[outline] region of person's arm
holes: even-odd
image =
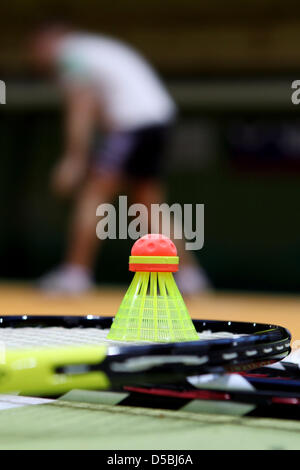
[[[95,110],[95,102],[93,94],[88,88],[70,86],[65,93],[66,108],[65,125],[65,150],[63,155],[53,173],[53,186],[55,191],[64,195],[70,193],[80,182],[84,175],[89,155],[90,142],[95,122],[96,111]]]

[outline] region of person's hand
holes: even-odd
[[[80,157],[76,155],[67,155],[62,158],[58,164],[54,169],[52,176],[51,184],[54,191],[58,194],[62,196],[68,196],[78,187],[82,180],[85,174],[86,168],[86,164],[85,159]]]

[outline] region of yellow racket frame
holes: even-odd
[[[8,350],[4,352],[0,366],[0,393],[10,393],[15,392],[24,395],[33,395],[38,392],[39,395],[58,395],[66,392],[72,389],[105,389],[109,388],[110,384],[109,380],[104,372],[99,371],[95,371],[73,374],[56,373],[55,370],[60,367],[73,365],[88,364],[92,365],[101,362],[105,359],[107,350],[106,346],[85,346],[75,347],[71,346],[62,348],[48,348],[40,349]]]

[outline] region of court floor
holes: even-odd
[[[242,450],[249,449],[274,450],[299,449],[300,423],[295,421],[247,417],[203,414],[141,408],[119,407],[98,404],[69,402],[61,399],[46,403],[42,402],[38,404],[28,403],[28,399],[22,398],[23,404],[18,399],[18,407],[13,406],[0,412],[0,449],[91,449],[122,450],[141,449],[164,450],[238,449]],[[11,397],[11,402],[16,401],[16,397]],[[7,402],[7,397],[2,398]]]
[[[0,449],[183,449],[299,449],[300,422],[294,421],[213,414],[191,413],[163,410],[151,410],[144,408],[118,407],[81,401],[77,403],[71,402],[64,398],[46,403],[42,402],[33,407],[24,397],[2,396],[0,400]],[[287,327],[291,331],[294,341],[300,338],[300,296],[259,294],[226,292],[216,292],[190,298],[185,300],[193,318],[236,320],[273,323]],[[89,293],[75,298],[48,297],[42,294],[29,284],[2,282],[0,286],[1,314],[80,315],[84,314],[105,315],[115,315],[127,287],[100,287]]]
[[[212,319],[273,323],[287,327],[291,332],[294,340],[300,339],[300,296],[248,293],[222,292],[214,292],[185,299],[190,313],[193,318]],[[0,286],[1,313],[11,315],[15,314],[56,315],[81,315],[90,314],[111,316],[115,314],[127,287],[100,287],[87,294],[76,297],[50,297],[41,293],[29,284],[19,283],[3,283]]]

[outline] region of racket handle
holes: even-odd
[[[109,388],[110,383],[105,373],[100,371],[85,371],[83,367],[101,363],[106,357],[106,347],[102,346],[89,346],[73,347],[69,347],[6,351],[0,365],[0,393],[5,393],[18,392],[23,395],[60,395],[72,389],[105,389]],[[72,374],[72,366],[82,365],[82,371],[77,367],[77,373]],[[58,372],[57,370],[66,367],[70,368],[68,373]]]

